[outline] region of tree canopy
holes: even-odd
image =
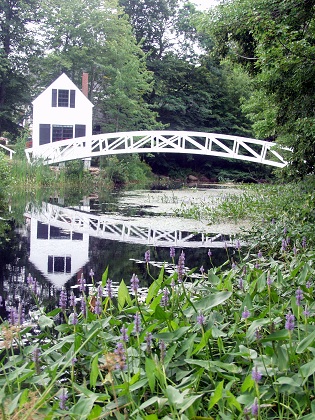
[[[314,171],[315,161],[315,65],[315,22],[314,18],[315,0],[226,0],[204,13],[198,12],[192,3],[179,0],[59,0],[0,0],[0,134],[8,132],[15,136],[23,118],[30,108],[31,99],[64,71],[79,86],[83,72],[89,73],[89,96],[95,108],[94,124],[103,132],[170,127],[174,129],[207,131],[254,136],[275,141],[293,150],[287,156],[294,174],[301,176]]]
[[[240,63],[253,78],[253,92],[248,102],[243,104],[243,108],[252,120],[256,136],[276,139],[280,145],[289,147],[294,151],[287,156],[291,164],[290,169],[301,176],[314,171],[315,163],[315,94],[315,68],[314,64],[315,54],[315,0],[233,0],[232,2],[222,3],[199,21],[199,28],[206,33],[215,43],[212,53],[220,57],[226,57],[234,63]]]

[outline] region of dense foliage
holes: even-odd
[[[215,43],[214,52],[222,57],[227,57],[234,62],[240,63],[252,76],[254,83],[252,96],[250,102],[244,105],[244,109],[252,118],[256,135],[271,138],[276,138],[279,144],[289,147],[293,150],[293,154],[289,153],[288,158],[292,165],[292,170],[301,176],[314,171],[314,94],[315,84],[314,69],[315,45],[314,18],[315,2],[311,0],[300,1],[294,0],[258,0],[235,0],[231,2],[225,2],[213,9],[209,15],[204,17],[200,27],[208,34]]]
[[[0,403],[3,418],[11,419],[56,418],[91,419],[103,418],[162,419],[196,419],[200,418],[233,419],[311,419],[315,416],[314,397],[314,377],[315,309],[313,297],[314,289],[314,251],[313,232],[314,218],[313,205],[301,209],[296,191],[292,191],[289,211],[276,219],[268,220],[272,213],[259,213],[266,218],[262,225],[256,224],[256,236],[252,236],[248,250],[244,252],[240,242],[235,237],[234,246],[226,249],[226,263],[209,271],[189,269],[185,265],[185,254],[179,249],[171,249],[169,259],[144,295],[139,286],[139,279],[133,275],[128,286],[123,280],[115,294],[108,269],[101,276],[90,270],[68,296],[63,288],[59,294],[59,307],[49,312],[39,300],[39,285],[30,274],[25,279],[25,286],[33,298],[34,309],[25,323],[22,306],[9,312],[9,322],[1,324]],[[298,186],[305,199],[314,203],[313,186],[305,182]],[[280,200],[284,209],[289,192],[274,198],[271,194],[269,204]],[[143,261],[149,274],[151,269],[151,256],[148,250]],[[212,262],[210,249],[205,251],[205,257]]]
[[[288,147],[287,160],[291,163],[286,170],[289,175],[300,176],[314,172],[314,154],[314,0],[299,1],[295,0],[236,0],[220,3],[206,13],[199,12],[193,4],[175,0],[144,1],[120,0],[20,1],[2,0],[0,16],[1,31],[0,38],[0,133],[14,140],[24,118],[31,114],[31,96],[35,96],[62,72],[66,72],[76,84],[80,86],[82,72],[89,72],[89,96],[95,106],[94,121],[95,132],[111,132],[116,131],[170,128],[245,135],[277,141],[280,146]],[[193,156],[192,166],[202,167]],[[181,164],[181,157],[174,163]]]

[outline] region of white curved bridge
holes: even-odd
[[[110,217],[103,215],[100,216],[93,214],[72,209],[62,207],[48,203],[42,203],[42,208],[37,208],[30,204],[27,207],[24,216],[28,218],[33,218],[42,223],[51,225],[67,231],[82,233],[86,233],[91,236],[106,239],[123,242],[146,245],[165,247],[196,248],[204,247],[211,248],[222,248],[235,246],[233,240],[225,241],[222,234],[212,234],[187,232],[176,229],[172,230],[165,230],[154,226],[152,219],[146,224],[139,220],[134,220]]]
[[[180,153],[212,156],[249,161],[281,168],[287,164],[281,154],[274,149],[276,144],[272,142],[242,137],[221,134],[183,131],[137,131],[133,132],[125,132],[102,134],[58,141],[25,150],[29,162],[38,159],[42,159],[44,164],[54,164],[71,160],[92,158],[99,156],[138,153]]]

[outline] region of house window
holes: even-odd
[[[84,125],[75,125],[75,138],[82,137],[84,137],[86,134],[86,126]]]
[[[73,126],[65,126],[53,125],[52,128],[52,141],[54,142],[67,139],[72,139],[73,137]]]
[[[50,143],[50,124],[40,124],[39,127],[39,145]]]
[[[48,273],[71,273],[71,256],[64,256],[66,257],[61,256],[57,256],[49,255],[48,258]]]
[[[52,89],[52,107],[66,107],[75,108],[75,90],[57,89]]]

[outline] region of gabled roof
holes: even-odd
[[[94,106],[91,102],[82,92],[71,80],[65,73],[63,73],[53,82],[40,94],[36,97],[32,103],[36,103],[39,98],[47,93],[47,91],[51,91],[51,89],[64,89],[75,90],[79,93],[77,94],[82,96],[87,102],[87,106],[88,104],[92,107]]]

